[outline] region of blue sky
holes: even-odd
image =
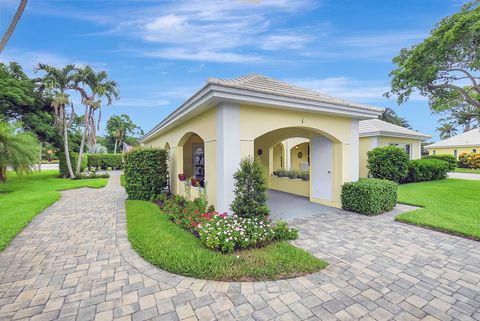
[[[465,1],[453,0],[388,1],[314,0],[139,1],[113,0],[89,1],[31,0],[15,32],[1,57],[1,61],[18,61],[30,74],[36,63],[41,62],[59,66],[69,63],[92,65],[95,69],[108,71],[109,76],[120,83],[121,100],[103,109],[104,121],[112,114],[126,113],[146,132],[204,84],[208,77],[230,78],[253,72],[290,82],[338,97],[385,108],[390,107],[409,120],[414,128],[437,137],[437,116],[432,116],[426,100],[416,94],[405,105],[397,106],[395,99],[386,99],[381,95],[390,88],[388,74],[393,67],[391,60],[401,49],[419,43],[440,19],[459,10]],[[16,8],[18,0],[0,0],[0,31],[4,31]]]

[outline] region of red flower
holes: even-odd
[[[196,208],[195,213],[199,213],[199,210],[197,209]]]
[[[183,211],[184,213],[187,212],[186,208],[184,208]]]

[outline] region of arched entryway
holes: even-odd
[[[317,129],[302,127],[289,127],[270,131],[254,139],[254,147],[257,157],[261,160],[268,172],[270,189],[306,197],[313,201],[328,204],[334,201],[335,171],[341,171],[341,168],[336,168],[335,159],[341,156],[335,148],[338,140],[334,137]],[[279,176],[276,169],[295,170],[302,178]]]
[[[198,134],[190,132],[184,135],[180,141],[178,145],[182,150],[182,174],[186,180],[190,180],[194,186],[198,186],[203,187],[205,183],[205,148],[204,141]]]

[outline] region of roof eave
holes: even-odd
[[[359,134],[360,137],[369,137],[382,136],[400,138],[404,138],[413,139],[424,140],[429,139],[433,136],[421,134],[414,134],[400,133],[384,131],[373,131],[371,132],[364,132]]]

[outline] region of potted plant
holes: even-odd
[[[196,187],[198,186],[199,182],[199,180],[197,178],[193,177],[190,178],[191,182],[191,186]]]
[[[184,180],[185,182],[186,176],[185,174],[184,174],[178,174],[178,176],[179,180],[183,182]]]

